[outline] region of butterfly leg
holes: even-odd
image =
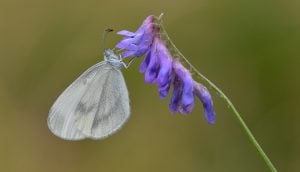
[[[129,68],[129,67],[135,59],[136,58],[131,58],[127,64],[123,61],[122,62],[123,65],[126,69]]]

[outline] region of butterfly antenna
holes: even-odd
[[[107,48],[105,48],[106,46],[106,40],[107,34],[114,31],[113,29],[109,28],[108,28],[104,30],[103,33],[102,39],[103,51]]]

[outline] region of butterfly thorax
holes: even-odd
[[[106,49],[104,52],[104,60],[106,61],[114,67],[118,69],[120,69],[124,67],[123,61],[121,59],[118,55],[114,53],[114,51],[110,49]]]

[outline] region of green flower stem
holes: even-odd
[[[221,98],[225,101],[228,106],[232,111],[235,116],[248,137],[255,147],[260,155],[261,156],[268,167],[272,172],[277,172],[276,168],[275,167],[272,163],[259,144],[250,130],[247,126],[243,119],[230,100],[215,84],[208,79],[193,66],[177,48],[168,35],[162,24],[160,22],[160,31],[162,34],[162,36],[166,36],[165,37],[168,42],[172,47],[177,54],[185,60],[185,61],[196,74],[203,80],[220,95]]]

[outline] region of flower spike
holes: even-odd
[[[170,110],[174,113],[178,112],[182,114],[187,114],[191,113],[194,107],[194,96],[198,97],[202,103],[204,108],[204,112],[208,123],[212,124],[215,120],[215,114],[211,97],[206,88],[202,85],[193,80],[191,73],[182,65],[178,59],[174,59],[170,51],[161,37],[161,17],[156,17],[150,14],[144,21],[140,27],[134,32],[124,30],[117,32],[124,38],[115,46],[118,48],[124,50],[121,57],[125,58],[130,56],[134,58],[146,55],[146,56],[140,65],[140,72],[144,74],[146,83],[153,83],[157,85],[159,92],[160,98],[166,98],[172,85],[173,87],[172,95],[169,106]]]

